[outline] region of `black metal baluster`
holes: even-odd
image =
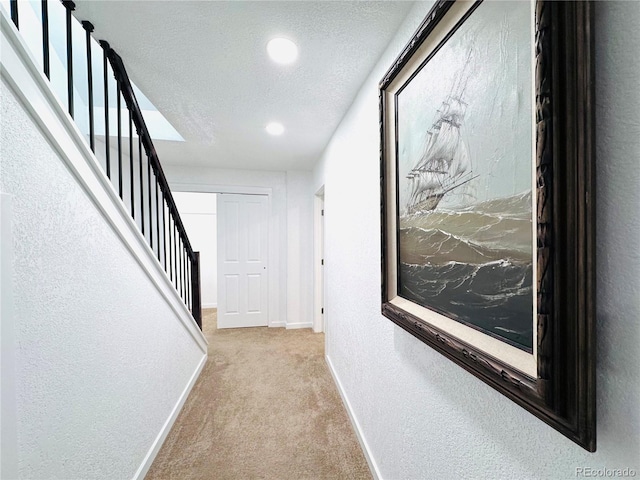
[[[68,110],[71,117],[74,118],[74,104],[73,71],[73,59],[72,36],[72,16],[71,12],[75,9],[75,5],[74,1],[64,0],[62,2],[66,10],[66,30],[67,52],[67,64]]]
[[[122,143],[121,106],[121,89],[120,84],[121,83],[117,82],[117,87],[116,91],[117,95],[117,142],[118,164],[118,179],[119,195],[122,200],[123,198],[123,189],[122,166]]]
[[[104,106],[105,114],[105,151],[106,173],[108,178],[111,179],[110,168],[110,147],[109,124],[109,107],[108,84],[108,52],[110,47],[107,41],[99,41],[103,49],[103,62],[104,84],[104,100],[105,108]]]
[[[150,238],[149,243],[152,250],[153,250],[153,234],[152,215],[152,211],[151,188],[151,161],[150,157],[147,157],[147,175],[148,195],[149,217],[149,234]]]
[[[177,246],[176,255],[176,272],[178,276],[178,280],[176,284],[176,288],[180,294],[180,297],[182,297],[182,270],[180,267],[180,248],[182,248],[181,244],[182,240],[180,237],[180,232],[178,231],[177,241],[176,248]]]
[[[49,31],[48,8],[48,0],[41,0],[42,28],[43,54],[43,66],[44,72],[47,78],[50,79],[50,72],[49,37]]]
[[[144,191],[143,184],[144,186],[143,177],[142,148],[142,142],[141,137],[138,131],[139,141],[139,163],[140,185],[140,194],[141,216],[141,231],[144,238],[145,234],[144,207]]]
[[[180,235],[178,230],[178,234],[177,239],[178,239],[177,260],[177,265],[178,271],[177,284],[176,288],[177,290],[182,299],[182,281],[181,264],[180,260],[181,254],[181,240]]]
[[[196,252],[192,252],[189,270],[190,272],[189,280],[190,288],[190,303],[191,307],[192,315],[195,316],[196,310],[194,303],[195,303],[195,297],[196,297],[194,281],[194,272],[196,268],[197,254]]]
[[[178,288],[180,297],[182,298],[183,279],[182,276],[182,261],[181,263],[182,255],[182,245],[181,236],[179,232],[178,233],[179,246],[178,251]]]
[[[156,212],[156,222],[157,256],[159,263],[161,258],[160,252],[161,248],[160,241],[160,225],[159,218],[160,214],[159,209],[160,208],[159,201],[159,181],[156,175],[155,190]]]
[[[187,249],[185,247],[185,286],[186,284],[185,293],[185,301],[188,308],[190,305],[190,256]]]
[[[185,246],[184,253],[184,302],[189,308],[189,284],[192,282],[189,282],[189,252],[187,252],[187,248]]]
[[[91,42],[91,34],[94,30],[94,26],[88,21],[83,21],[82,25],[86,32],[86,47],[87,61],[88,83],[88,100],[89,122],[89,130],[90,148],[95,154],[95,142],[94,119],[93,87],[92,61]]]
[[[187,295],[187,307],[188,307],[190,311],[192,311],[191,294],[191,257],[192,256],[187,253],[186,258],[186,273]]]
[[[170,211],[169,220],[168,224],[169,228],[169,236],[168,234],[169,240],[169,277],[172,282],[173,282],[173,260],[172,247],[173,249],[172,240],[173,233],[172,222],[172,218],[171,209]]]
[[[181,263],[182,285],[182,294],[183,300],[186,304],[186,276],[185,271],[186,267],[185,262],[185,251],[184,240],[182,240],[181,251]]]
[[[178,224],[174,223],[174,266],[175,288],[179,293],[179,271],[178,269],[179,239],[177,235],[177,225]]]
[[[178,244],[177,227],[175,223],[174,224],[174,270],[175,284],[176,290],[179,290],[179,281],[178,260],[179,246]]]
[[[184,261],[184,278],[185,282],[184,297],[184,302],[188,309],[189,305],[188,300],[189,295],[188,292],[189,284],[188,277],[189,279],[188,272],[188,253],[185,246],[183,255]]]
[[[191,306],[192,304],[192,315],[200,329],[202,330],[202,313],[201,290],[200,267],[200,256],[199,252],[194,252],[194,255],[191,273],[192,297]]]
[[[163,249],[164,267],[166,273],[167,271],[167,251],[166,218],[165,209],[166,211],[165,196],[163,191],[161,196],[162,200],[162,215],[163,245]]]
[[[93,69],[91,63],[91,32],[93,32],[93,25],[85,20],[82,22],[82,26],[85,30],[87,35],[87,84],[89,91],[89,146],[91,147],[91,151],[95,153],[96,149],[95,136],[95,132],[93,128]]]
[[[189,285],[190,283],[189,278],[190,280],[189,271],[189,256],[187,251],[185,247],[185,255],[184,253],[185,259],[185,304],[189,310]]]
[[[132,114],[129,110],[129,136],[130,172],[130,188],[131,210],[131,214],[133,219],[135,220],[135,210],[134,187],[134,171],[133,148],[133,125]]]
[[[17,0],[10,0],[10,2],[11,18],[17,29],[18,28],[19,30],[19,25],[18,4]]]

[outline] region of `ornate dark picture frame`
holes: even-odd
[[[531,166],[534,187],[532,191],[533,284],[531,321],[533,326],[532,370],[523,369],[505,356],[488,353],[482,345],[443,328],[411,300],[399,295],[399,213],[401,209],[398,179],[398,92],[414,79],[421,68],[428,68],[429,51],[434,52],[446,45],[451,36],[446,25],[460,25],[482,1],[476,2],[466,14],[455,13],[466,7],[460,2],[439,0],[380,82],[382,271],[382,313],[396,324],[497,390],[587,450],[596,450],[595,363],[595,276],[594,75],[592,21],[592,2],[537,0],[532,6],[532,135],[533,140]],[[486,85],[487,93],[494,85]]]

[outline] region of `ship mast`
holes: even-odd
[[[471,168],[470,158],[465,144],[462,139],[460,130],[466,113],[467,103],[463,100],[469,78],[467,71],[473,52],[469,51],[465,63],[453,84],[450,92],[445,98],[437,111],[433,122],[427,133],[424,150],[419,160],[407,176],[411,191],[407,206],[408,214],[421,210],[430,210],[434,209],[446,193],[466,183],[472,179],[471,172],[465,175]]]

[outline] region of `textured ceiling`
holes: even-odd
[[[79,1],[75,13],[78,20],[89,19],[95,24],[95,38],[106,39],[123,58],[132,79],[183,136],[187,142],[158,142],[156,146],[162,163],[226,168],[278,170],[311,168],[322,152],[360,87],[412,6],[412,2],[270,1]],[[299,49],[299,59],[294,64],[282,66],[272,62],[266,54],[266,42],[276,36],[284,36],[295,41]],[[280,137],[269,136],[263,128],[272,119],[283,123],[287,131]]]

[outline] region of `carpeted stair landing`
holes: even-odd
[[[255,328],[216,330],[216,310],[204,311],[203,330],[209,342],[208,360],[184,407],[147,475],[146,480],[159,479],[272,479],[276,480],[313,479],[372,479],[368,467],[324,358],[324,334],[313,334],[310,329],[295,330]]]

